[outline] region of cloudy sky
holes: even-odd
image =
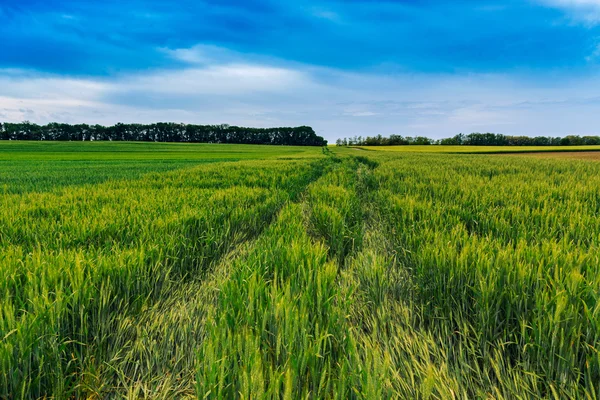
[[[296,0],[0,0],[0,121],[99,123],[168,121],[206,124],[223,123],[260,127],[310,125],[330,141],[343,136],[384,134],[421,135],[437,138],[476,131],[533,135],[600,134],[600,0],[523,0],[519,1],[457,0],[406,0],[402,1],[354,0],[336,1]]]

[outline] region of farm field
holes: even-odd
[[[310,157],[315,153],[314,149],[304,147],[255,145],[249,146],[209,144],[197,144],[126,142],[113,143],[107,142],[52,142],[2,141],[0,145],[0,193],[51,190],[67,185],[95,184],[110,179],[136,178],[150,172],[163,172],[184,167],[208,163],[288,157]]]
[[[514,153],[500,154],[503,156],[523,156],[543,158],[565,158],[570,159],[591,160],[600,161],[600,151],[578,151],[574,152],[537,152],[522,154],[518,153]]]
[[[550,152],[554,153],[561,152],[589,152],[600,151],[600,146],[476,146],[462,145],[458,146],[446,145],[411,145],[409,146],[353,146],[353,148],[367,150],[391,152],[403,152],[448,153],[499,153],[542,152]]]
[[[335,398],[381,399],[520,398],[600,398],[600,163],[584,159],[428,153],[412,145],[410,151],[363,151],[355,149],[240,145],[0,142],[0,398]]]

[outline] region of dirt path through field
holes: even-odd
[[[283,201],[257,232],[232,237],[227,250],[217,256],[207,265],[200,268],[198,274],[181,278],[171,278],[178,280],[154,302],[148,301],[148,307],[139,314],[125,319],[118,328],[118,335],[119,341],[103,362],[103,368],[100,372],[101,381],[112,382],[112,386],[104,388],[102,394],[111,397],[122,395],[127,398],[151,397],[178,398],[194,398],[196,393],[195,380],[197,370],[198,350],[206,336],[206,324],[208,319],[216,313],[215,309],[220,285],[229,279],[231,267],[237,259],[244,259],[255,246],[257,242],[279,219],[282,211],[289,203]],[[327,171],[327,164],[321,163],[317,173],[304,183],[302,193]],[[303,199],[290,196],[290,203],[295,204]]]

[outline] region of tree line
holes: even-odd
[[[373,137],[368,137],[356,136],[352,138],[346,138],[336,140],[336,146],[351,146],[355,145],[366,146],[383,146],[406,145],[428,145],[435,144],[434,140],[422,136],[412,137],[405,137],[398,135],[391,135],[388,137],[383,137],[381,134]]]
[[[231,126],[226,124],[216,125],[198,125],[178,123],[128,124],[120,123],[110,126],[79,124],[52,123],[40,125],[26,121],[21,123],[0,123],[0,140],[37,140],[60,141],[125,141],[170,142],[219,143],[243,144],[293,145],[306,146],[325,146],[328,142],[322,137],[317,135],[311,127],[305,126],[296,127],[254,128]]]
[[[488,133],[473,133],[466,135],[461,133],[451,138],[436,140],[420,136],[414,137],[404,137],[400,135],[391,135],[387,138],[380,135],[369,137],[356,136],[352,138],[345,138],[336,140],[336,145],[341,146],[384,146],[407,145],[464,145],[487,146],[561,146],[584,145],[600,145],[600,136],[585,136],[571,135],[563,137],[550,137],[540,136],[536,137],[522,136],[509,136],[500,134]]]

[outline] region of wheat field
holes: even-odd
[[[117,398],[376,399],[383,398],[430,399],[599,398],[600,391],[600,163],[583,159],[358,150],[350,148],[311,148],[276,146],[106,143],[17,143],[0,143],[0,398]]]

